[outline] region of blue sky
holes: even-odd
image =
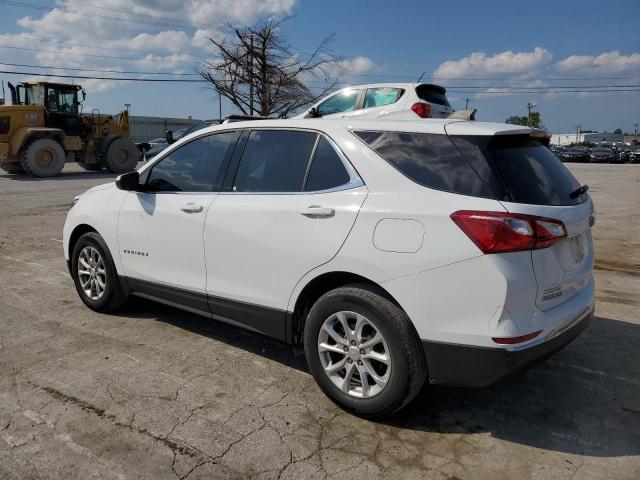
[[[96,0],[41,1],[25,0],[29,7],[0,4],[0,62],[60,67],[59,71],[0,66],[4,70],[74,74],[61,68],[95,68],[122,71],[158,71],[192,73],[196,64],[210,55],[206,37],[219,34],[225,23],[246,24],[267,16],[293,16],[282,28],[282,33],[296,51],[309,52],[327,35],[336,34],[330,48],[344,59],[344,82],[351,84],[384,81],[413,81],[424,71],[426,81],[435,80],[449,89],[449,97],[455,107],[463,107],[467,97],[481,120],[502,121],[511,114],[525,114],[528,100],[537,104],[545,125],[555,132],[571,132],[579,122],[585,129],[633,131],[633,124],[640,121],[640,91],[548,93],[550,87],[582,90],[605,86],[619,90],[623,85],[640,86],[640,18],[638,1],[484,1],[368,1],[224,0],[195,1],[173,0],[112,0],[107,4]],[[86,106],[115,113],[123,103],[132,103],[133,114],[204,118],[217,117],[217,97],[202,84],[159,84],[84,80],[88,93]],[[26,76],[0,74],[4,80],[17,81]],[[489,93],[473,93],[472,87],[490,89]],[[529,93],[514,93],[512,87],[527,88]],[[232,107],[225,102],[222,113],[232,113]]]

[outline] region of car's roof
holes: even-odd
[[[256,120],[236,122],[208,127],[198,132],[225,130],[243,128],[293,128],[310,129],[324,131],[330,131],[338,129],[353,130],[375,130],[442,134],[446,133],[454,135],[479,135],[486,136],[508,134],[528,134],[537,129],[517,125],[498,123],[471,121],[464,121],[453,119],[392,120],[365,119],[293,119]]]

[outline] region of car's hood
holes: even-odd
[[[115,181],[95,186],[87,190],[80,195],[85,195],[94,192],[108,189],[114,187],[115,187]]]

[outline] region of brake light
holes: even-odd
[[[415,112],[419,117],[423,118],[427,118],[431,116],[430,113],[430,106],[428,103],[416,102],[418,103],[415,103],[411,106],[411,110]]]
[[[470,211],[465,210],[452,213],[451,218],[478,247],[484,254],[512,252],[546,248],[567,236],[564,224],[557,220],[531,215],[502,212]]]

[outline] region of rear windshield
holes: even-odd
[[[416,87],[416,93],[419,98],[430,103],[446,106],[451,106],[446,96],[446,91],[441,87],[436,86],[432,85],[424,84]]]
[[[539,140],[526,135],[505,135],[492,137],[472,136],[450,136],[451,140],[470,161],[483,161],[491,166],[504,188],[503,196],[505,200],[518,203],[555,206],[580,204],[586,200],[586,194],[573,199],[570,194],[581,186],[571,173],[553,153]]]
[[[570,194],[581,186],[557,157],[541,142],[526,135],[484,136],[451,136],[435,134],[379,131],[357,131],[353,132],[382,157],[407,177],[423,186],[455,193],[518,203],[541,205],[575,205],[587,200],[585,195],[572,199]]]

